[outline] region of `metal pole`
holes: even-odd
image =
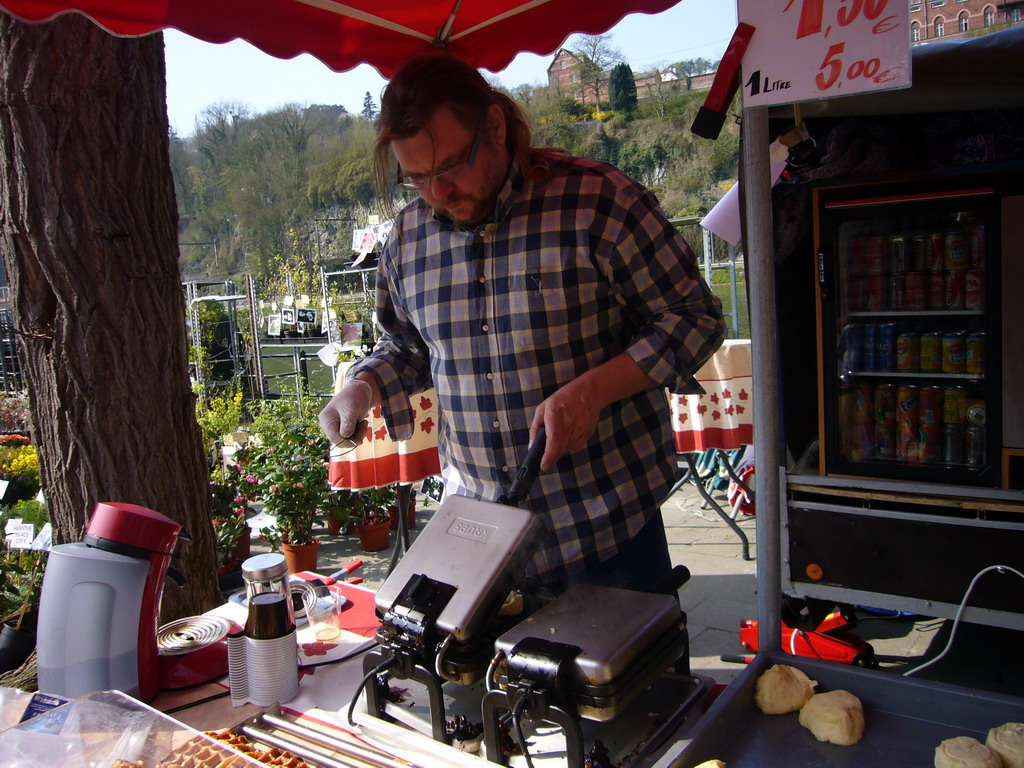
[[[779,376],[774,305],[775,285],[770,188],[768,115],[766,107],[752,107],[743,110],[741,161],[743,165],[741,179],[745,213],[747,267],[751,301],[750,309],[754,412],[754,440],[757,471],[755,475],[755,495],[757,502],[756,533],[759,651],[777,651],[781,649],[781,603],[780,476],[783,466],[780,444],[778,380]]]
[[[728,252],[730,276],[730,287],[732,307],[733,309],[732,316],[733,338],[739,338],[739,314],[737,284],[736,255],[736,248],[732,244],[728,244]]]
[[[246,275],[246,288],[250,318],[252,359],[251,372],[251,391],[253,399],[260,400],[265,399],[265,393],[260,342],[260,323],[261,317],[256,302],[255,282],[252,275]]]

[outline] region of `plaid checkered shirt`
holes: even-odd
[[[415,423],[408,396],[435,386],[440,414],[438,442],[447,491],[495,502],[509,488],[528,446],[530,422],[538,405],[563,385],[623,351],[658,385],[603,409],[596,432],[585,447],[564,457],[536,479],[525,503],[548,523],[546,535],[532,563],[541,577],[591,568],[611,557],[655,514],[679,475],[665,387],[676,393],[702,392],[692,375],[714,352],[726,333],[720,303],[703,280],[691,249],[663,214],[654,195],[609,164],[569,156],[553,160],[548,180],[529,182],[513,165],[490,221],[467,230],[436,215],[420,198],[406,206],[398,216],[379,263],[377,295],[378,321],[385,332],[371,354],[348,372],[370,371],[380,389],[385,423],[395,439],[409,438]]]

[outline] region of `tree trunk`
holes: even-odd
[[[21,358],[28,386],[43,488],[57,543],[79,540],[97,501],[129,502],[154,509],[181,523],[193,541],[179,543],[174,564],[190,578],[182,589],[168,583],[163,602],[162,620],[203,612],[218,602],[208,477],[189,381],[183,299],[177,263],[177,214],[169,163],[162,34],[134,39],[115,38],[81,16],[69,13],[44,24],[24,24],[0,12],[0,248],[11,285],[16,328],[21,336]]]

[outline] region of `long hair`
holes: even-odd
[[[375,123],[376,135],[373,158],[375,186],[383,215],[388,219],[394,216],[393,186],[395,181],[396,165],[390,146],[392,141],[411,137],[423,129],[438,107],[447,106],[459,122],[471,132],[477,129],[491,104],[497,104],[504,114],[506,122],[506,147],[523,174],[532,180],[540,180],[547,177],[549,159],[561,153],[557,150],[532,147],[532,132],[523,111],[510,97],[491,86],[479,72],[465,61],[445,52],[429,52],[413,56],[401,66],[383,91],[380,114]]]

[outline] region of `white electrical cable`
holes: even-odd
[[[971,594],[979,579],[988,572],[995,571],[1002,573],[1009,571],[1024,579],[1024,573],[1012,567],[1004,565],[993,565],[982,569],[973,577],[958,608],[946,646],[936,657],[918,666],[903,673],[903,676],[910,676],[936,663],[948,653],[952,646],[958,626]]]

